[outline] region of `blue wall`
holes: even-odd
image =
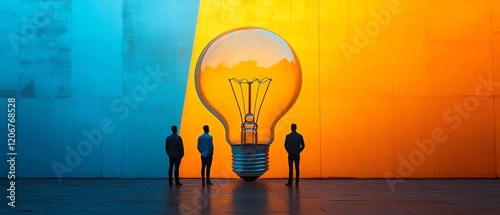
[[[1,82],[0,87],[0,112],[0,136],[7,140],[7,97],[16,97],[17,154],[16,176],[21,178],[124,177],[165,177],[168,160],[164,151],[164,138],[171,133],[170,126],[180,122],[199,5],[199,1],[145,0],[70,0],[48,1],[23,1],[14,1],[0,5],[0,36],[0,49]],[[7,162],[0,162],[0,177],[6,178],[9,166]],[[2,140],[0,160],[7,160],[7,142]]]

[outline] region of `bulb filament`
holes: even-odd
[[[266,77],[262,79],[255,78],[250,81],[246,78],[240,79],[233,78],[229,79],[232,91],[239,111],[242,124],[241,125],[241,144],[258,144],[258,135],[257,131],[258,125],[257,126],[258,119],[263,103],[268,91],[270,84],[273,79]],[[248,84],[248,93],[247,97],[248,103],[248,109],[246,109],[245,100],[244,90],[242,85]],[[253,100],[255,102],[252,104],[252,83],[258,83],[257,91]],[[261,85],[267,83],[265,91],[259,98],[259,95]],[[233,82],[238,86],[241,96],[237,96]],[[253,104],[253,109],[258,114],[254,115],[252,111],[252,106]],[[241,99],[241,105],[239,104]]]

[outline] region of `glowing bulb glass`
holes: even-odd
[[[293,105],[300,94],[302,79],[300,63],[291,46],[275,33],[261,28],[248,27],[230,30],[214,38],[205,48],[199,57],[195,71],[195,85],[200,99],[207,109],[222,122],[226,131],[226,140],[233,148],[233,170],[239,175],[252,175],[253,169],[244,169],[239,172],[235,166],[235,151],[254,151],[258,154],[259,146],[268,147],[274,141],[274,127],[279,120]],[[265,162],[265,170],[258,167],[254,174],[263,174],[267,169],[268,158],[263,160],[257,155],[247,152],[244,163],[257,162]],[[239,146],[252,147],[250,148],[239,148]]]

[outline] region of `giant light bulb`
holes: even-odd
[[[247,27],[230,30],[214,38],[205,48],[198,59],[195,71],[195,85],[199,98],[208,110],[222,122],[226,132],[226,139],[232,149],[233,157],[233,171],[245,181],[254,181],[269,169],[269,147],[274,138],[274,129],[277,122],[294,104],[300,93],[302,81],[301,66],[298,58],[290,45],[279,36],[272,32],[261,28]]]

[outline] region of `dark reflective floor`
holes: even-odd
[[[166,179],[66,179],[60,183],[57,179],[16,179],[16,208],[7,207],[8,198],[2,197],[0,214],[10,214],[14,213],[31,214],[500,214],[500,180],[474,179],[456,179],[440,180],[436,179],[410,180],[390,185],[383,179],[364,180],[344,179],[321,180],[315,179],[303,179],[299,187],[294,186],[290,187],[285,186],[286,180],[280,179],[260,179],[255,182],[244,182],[238,179],[215,179],[213,186],[202,187],[199,179],[184,179],[181,187],[169,187]],[[6,194],[8,180],[2,179],[2,194]]]

